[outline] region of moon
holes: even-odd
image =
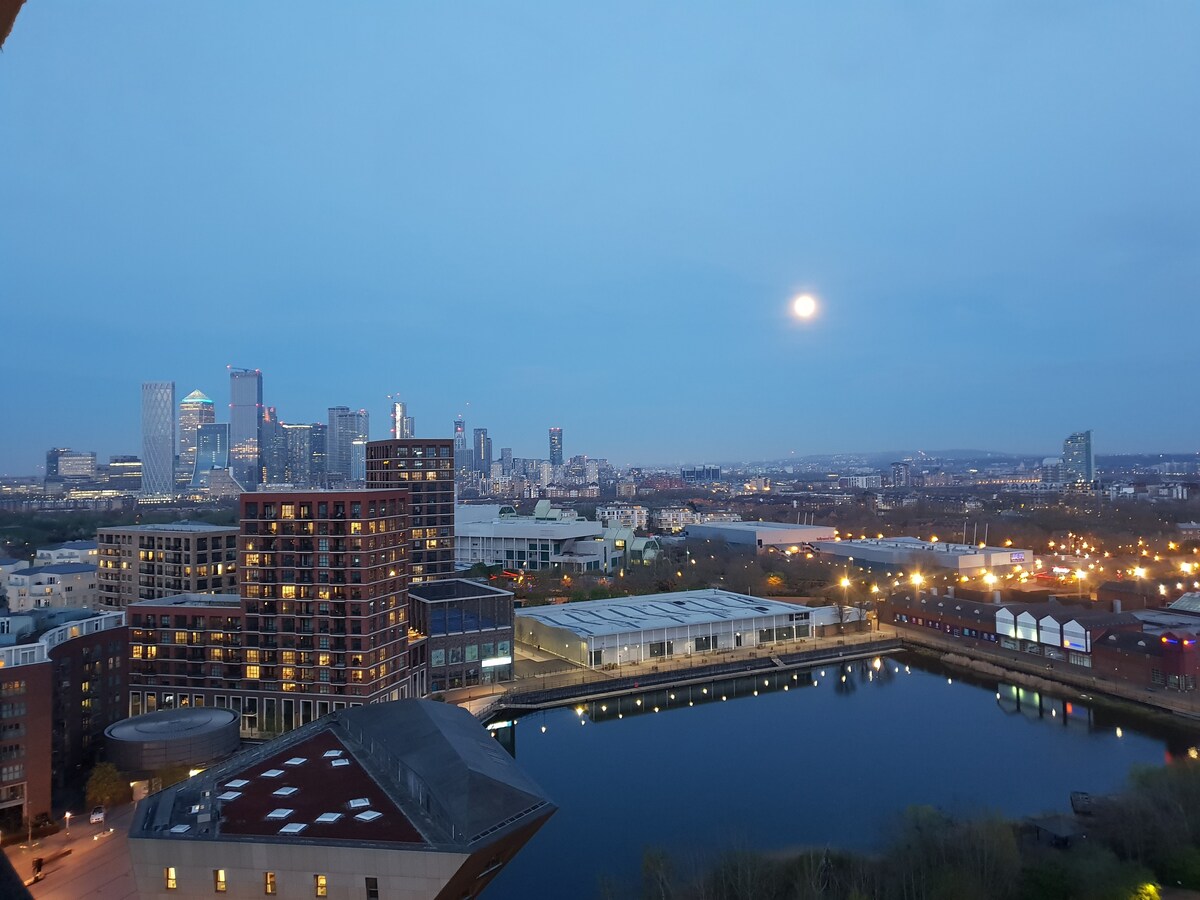
[[[817,310],[817,303],[814,297],[808,294],[801,294],[794,299],[792,306],[793,312],[799,319],[808,319],[814,316]]]

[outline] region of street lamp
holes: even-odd
[[[1082,585],[1084,580],[1087,576],[1087,572],[1081,569],[1077,569],[1074,574],[1077,580],[1077,596],[1082,597]]]
[[[69,835],[70,833],[70,826],[71,814],[69,811],[65,813],[65,818],[66,834]]]
[[[911,577],[911,582],[918,593],[920,590],[921,586],[924,582],[924,577],[919,573],[914,573]]]

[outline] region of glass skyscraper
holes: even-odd
[[[549,453],[550,461],[553,466],[560,466],[563,462],[563,444],[562,429],[559,427],[553,427],[549,429]]]
[[[142,386],[142,455],[143,467],[141,493],[146,498],[170,498],[174,495],[175,423],[175,382],[144,382]]]
[[[229,424],[205,423],[198,427],[197,432],[195,465],[191,481],[191,487],[202,487],[207,485],[207,473],[216,469],[227,469],[229,465]]]
[[[179,444],[178,451],[180,469],[190,477],[195,467],[197,444],[197,431],[200,425],[215,423],[215,406],[212,400],[200,391],[196,389],[180,401],[179,408],[178,433]]]
[[[262,374],[260,370],[241,369],[230,367],[230,460],[234,479],[247,491],[253,490],[262,482],[261,437],[263,410]]]

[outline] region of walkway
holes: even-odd
[[[134,807],[128,804],[114,810],[105,826],[88,825],[86,810],[73,817],[69,836],[64,830],[40,840],[34,849],[22,849],[17,843],[4,848],[19,876],[27,880],[32,876],[32,860],[36,857],[47,859],[64,850],[70,849],[70,854],[44,866],[42,881],[28,887],[35,900],[136,900],[137,896],[128,849],[127,835]]]

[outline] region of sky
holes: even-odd
[[[358,3],[93,3],[27,2],[0,57],[0,474],[34,474],[52,445],[110,454],[140,452],[140,382],[164,379],[228,403],[227,364],[262,369],[265,398],[286,422],[324,421],[330,405],[368,408],[374,437],[387,436],[387,394],[405,397],[420,436],[448,436],[457,413],[519,456],[546,457],[548,426],[563,427],[565,450],[624,463],[726,461],[845,451],[964,448],[1056,455],[1067,432],[1094,428],[1097,453],[1200,450],[1200,421],[1185,399],[1194,392],[1200,273],[1200,6],[1182,2],[874,2]],[[802,323],[788,314],[791,298],[806,290],[819,298],[819,315]]]

